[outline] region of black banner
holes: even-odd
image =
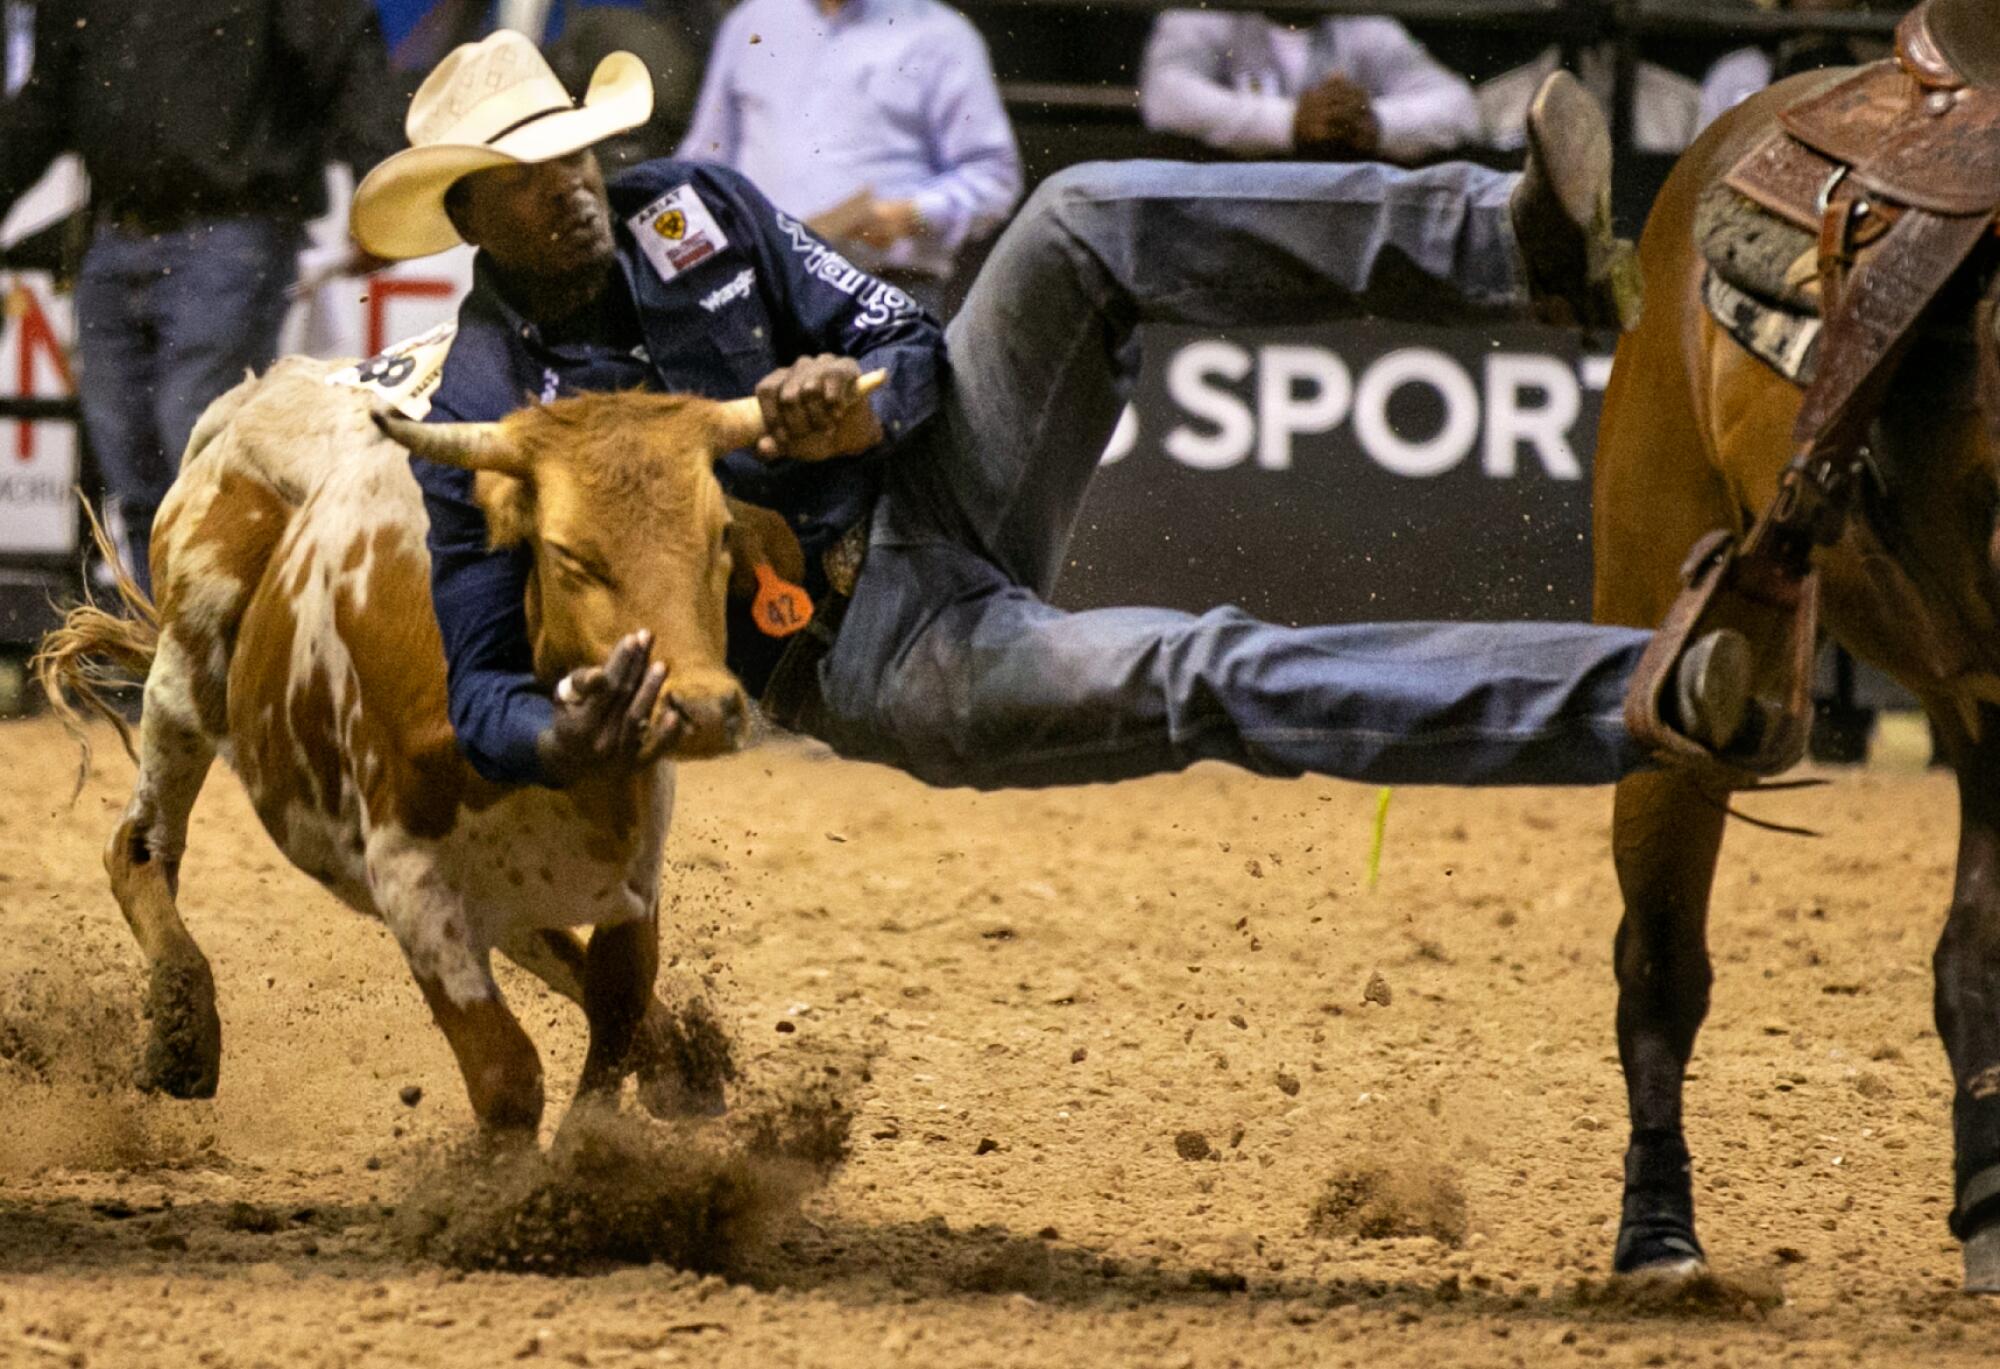
[[[1424,619],[1587,619],[1590,599],[1590,459],[1610,356],[1586,351],[1576,334],[1530,326],[1470,329],[1359,322],[1324,328],[1256,330],[1223,334],[1148,328],[1140,384],[1079,521],[1057,597],[1067,607],[1152,604],[1197,611],[1225,601],[1282,622]]]

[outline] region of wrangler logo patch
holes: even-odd
[[[753,268],[745,268],[727,283],[701,298],[699,302],[704,310],[712,314],[732,302],[747,298],[755,282],[755,272]]]

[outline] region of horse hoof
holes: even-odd
[[[1662,1259],[1630,1270],[1620,1271],[1619,1277],[1631,1282],[1651,1284],[1677,1284],[1697,1277],[1707,1271],[1706,1260],[1700,1257],[1676,1256]]]
[[[1618,1275],[1679,1279],[1688,1277],[1706,1268],[1705,1252],[1688,1224],[1675,1216],[1629,1225],[1621,1231],[1614,1255],[1613,1270]]]
[[[1965,1243],[1963,1249],[1964,1271],[1964,1290],[1969,1293],[1982,1294],[2000,1294],[2000,1224],[1989,1224],[1971,1236]]]

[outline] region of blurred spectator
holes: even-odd
[[[1304,29],[1251,13],[1231,14],[1174,9],[1160,14],[1145,51],[1140,88],[1141,110],[1148,129],[1191,137],[1216,148],[1254,158],[1289,153],[1327,159],[1386,159],[1412,163],[1477,139],[1482,127],[1470,83],[1443,67],[1394,19],[1366,17],[1326,19]]]
[[[1701,90],[1695,81],[1667,68],[1645,61],[1637,63],[1631,113],[1633,146],[1642,153],[1671,154],[1684,150],[1701,128]],[[1562,50],[1552,45],[1533,61],[1480,83],[1477,94],[1487,145],[1501,151],[1518,151],[1525,145],[1525,123],[1528,104],[1544,79],[1562,65]],[[1609,43],[1583,48],[1574,69],[1577,76],[1606,109],[1611,107],[1616,76],[1616,51]]]
[[[209,400],[273,358],[306,221],[325,210],[325,162],[337,158],[361,171],[400,146],[400,112],[387,84],[386,59],[373,9],[363,0],[177,0],[172,5],[113,0],[43,0],[35,17],[32,65],[22,88],[0,107],[0,210],[14,201],[66,150],[80,155],[91,182],[93,228],[76,287],[81,399],[89,436],[104,475],[129,568],[147,584],[146,552],[154,513],[169,486],[193,424]]]
[[[1022,193],[1020,158],[983,42],[967,19],[938,0],[747,0],[723,20],[680,157],[721,162],[749,176],[777,205],[803,218],[857,261],[940,313],[961,250],[997,229]]]
[[[1784,38],[1773,45],[1744,47],[1725,54],[1710,67],[1701,86],[1700,126],[1704,127],[1736,104],[1778,80],[1806,70],[1868,62],[1889,55],[1890,45],[1880,38],[1826,34],[1802,34]],[[1760,7],[1785,9],[1798,12],[1836,12],[1881,8],[1864,0],[1758,0]]]

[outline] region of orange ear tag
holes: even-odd
[[[760,631],[775,638],[789,636],[805,628],[812,620],[814,609],[810,597],[802,587],[782,579],[769,563],[757,563],[752,567],[759,585],[752,606],[752,615]]]

